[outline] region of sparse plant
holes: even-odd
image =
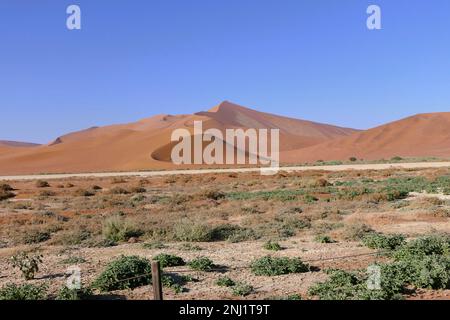
[[[184,260],[181,257],[169,254],[162,253],[152,258],[155,261],[159,261],[162,268],[169,267],[182,266],[186,264]]]
[[[235,296],[246,296],[252,293],[254,290],[253,286],[243,282],[237,282],[232,288],[232,294]]]
[[[20,301],[25,300],[45,300],[47,297],[47,286],[43,285],[25,284],[20,285],[12,284],[7,284],[0,289],[0,300]]]
[[[281,245],[277,242],[276,242],[269,240],[264,245],[264,249],[274,251],[278,251],[282,250],[282,249]]]
[[[11,257],[11,263],[14,268],[18,268],[21,272],[25,280],[30,280],[34,279],[35,274],[39,271],[39,265],[42,261],[43,256],[35,254],[30,254],[26,252],[20,252]]]
[[[87,300],[91,298],[93,294],[92,290],[89,288],[71,289],[66,286],[63,286],[59,291],[56,300]]]
[[[222,276],[224,277],[219,277],[216,282],[216,285],[223,287],[231,287],[235,285],[235,281],[234,281],[230,278],[226,276]]]
[[[136,256],[122,256],[108,264],[103,272],[97,277],[92,286],[102,291],[107,292],[115,290],[130,289],[149,284],[151,281],[151,264],[147,259]]]
[[[301,261],[302,260],[298,258],[276,257],[266,256],[255,260],[251,263],[251,268],[254,274],[260,276],[274,276],[292,273],[303,273],[309,271],[309,266]]]
[[[114,216],[105,220],[103,227],[103,234],[104,238],[114,242],[127,241],[131,238],[136,238],[140,237],[143,233],[141,230],[130,223],[123,218],[119,216]]]
[[[204,271],[208,272],[212,270],[215,266],[212,260],[206,257],[199,257],[192,260],[188,263],[188,266],[194,270],[200,271]]]
[[[39,180],[35,182],[37,183],[35,184],[37,188],[45,188],[50,187],[50,185],[47,181],[43,180]]]
[[[328,243],[333,243],[335,242],[330,236],[326,235],[317,235],[314,240],[317,242],[321,243],[330,244]]]

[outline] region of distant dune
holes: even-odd
[[[71,173],[165,169],[179,168],[171,163],[170,156],[173,145],[170,140],[173,129],[184,128],[193,133],[193,123],[197,120],[203,120],[203,129],[216,128],[221,130],[237,128],[280,128],[280,156],[282,163],[294,163],[311,162],[319,160],[346,160],[352,157],[367,159],[390,158],[394,156],[411,157],[450,157],[450,113],[421,114],[365,131],[361,131],[308,121],[289,118],[256,111],[225,101],[210,110],[189,115],[174,115],[162,114],[133,123],[91,128],[59,137],[47,145],[38,145],[15,142],[0,142],[0,175],[9,175],[44,173]]]
[[[395,156],[408,157],[437,157],[446,158],[450,157],[450,112],[444,113],[436,113],[420,114],[364,131],[355,133],[349,136],[329,141],[306,148],[290,151],[283,154],[283,161],[290,163],[323,160],[347,160],[351,157],[355,157],[368,160],[389,159]]]

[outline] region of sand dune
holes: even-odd
[[[245,108],[229,102],[224,102],[206,112],[201,112],[191,115],[159,115],[128,124],[91,128],[59,137],[49,144],[32,148],[21,148],[13,151],[9,148],[0,153],[0,174],[6,175],[44,173],[62,173],[119,171],[161,169],[174,168],[170,160],[171,143],[170,138],[173,130],[179,128],[187,128],[192,134],[194,121],[202,119],[204,129],[215,128],[222,130],[229,128],[280,128],[280,148],[281,152],[307,147],[356,132],[356,130],[268,114]]]
[[[330,141],[310,147],[287,152],[282,155],[282,161],[291,163],[324,160],[346,160],[350,157],[354,157],[371,160],[382,159],[389,159],[395,156],[408,157],[437,157],[446,158],[450,157],[450,112],[444,113],[435,113],[421,114],[410,117],[384,125],[365,131],[355,133],[349,136]]]

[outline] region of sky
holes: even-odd
[[[450,110],[450,0],[438,0],[188,0],[0,0],[0,139],[46,143],[63,134],[95,126],[131,122],[157,114],[186,114],[210,109],[225,99],[261,111],[298,118],[362,129],[369,128],[418,113]],[[66,26],[66,9],[71,3],[81,7],[81,30],[68,30]],[[366,8],[372,4],[380,5],[382,15],[382,30],[368,30]]]

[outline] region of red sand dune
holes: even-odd
[[[421,114],[410,117],[368,130],[355,133],[347,137],[337,139],[310,147],[291,151],[282,154],[282,161],[291,163],[300,162],[310,162],[320,160],[347,160],[351,157],[355,157],[368,160],[389,159],[395,156],[408,157],[435,157],[446,158],[450,157],[450,112],[436,113]]]
[[[41,173],[88,172],[117,171],[174,168],[173,164],[169,161],[172,144],[170,140],[173,129],[185,128],[192,132],[194,120],[203,120],[203,129],[214,128],[222,130],[230,128],[280,128],[280,149],[282,153],[288,151],[310,146],[354,133],[356,130],[268,114],[249,109],[228,102],[224,102],[207,112],[201,112],[191,115],[159,115],[130,124],[96,127],[62,136],[56,139],[51,144],[25,149],[21,148],[15,149],[8,148],[7,152],[0,151],[0,174],[5,175]]]
[[[229,102],[224,102],[206,112],[201,112],[191,115],[159,115],[129,124],[95,127],[61,136],[49,144],[38,146],[20,143],[0,142],[0,175],[7,175],[42,173],[66,173],[145,170],[181,168],[171,163],[170,156],[173,145],[170,140],[173,129],[186,128],[192,133],[194,120],[203,120],[203,129],[214,128],[222,130],[236,128],[280,128],[280,157],[282,163],[294,163],[313,162],[319,160],[346,160],[352,157],[367,159],[390,158],[394,156],[411,157],[450,157],[450,113],[421,114],[365,131],[361,131],[263,113],[236,105]]]

